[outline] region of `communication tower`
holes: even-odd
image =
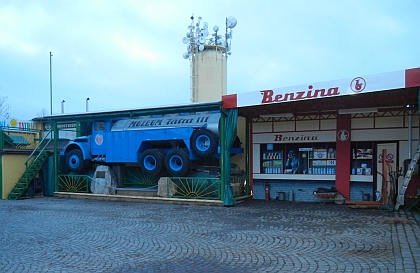
[[[199,16],[196,24],[194,20],[194,16],[191,16],[191,24],[187,27],[188,31],[182,42],[187,45],[187,51],[182,56],[190,61],[191,79],[191,102],[205,102],[209,101],[220,100],[222,96],[227,94],[227,58],[231,53],[232,29],[236,26],[237,21],[234,17],[230,16],[226,18],[226,31],[224,36],[219,34],[219,28],[216,24],[213,28],[214,33],[210,35],[207,21],[201,25],[202,18]]]

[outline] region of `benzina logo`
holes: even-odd
[[[311,141],[318,140],[318,137],[316,136],[303,136],[305,135],[297,136],[291,136],[275,135],[274,137],[274,141]]]
[[[323,89],[318,89],[312,90],[314,86],[309,85],[307,91],[298,91],[290,93],[282,94],[274,94],[274,90],[264,90],[260,92],[263,96],[261,103],[264,104],[264,103],[283,102],[300,100],[314,98],[330,97],[340,95],[339,87],[334,87],[327,89],[329,90]]]
[[[365,89],[366,85],[366,81],[361,77],[355,77],[351,82],[350,87],[352,91],[357,93],[361,92]]]

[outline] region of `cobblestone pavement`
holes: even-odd
[[[344,205],[275,201],[249,200],[234,207],[218,207],[102,201],[39,197],[18,201],[0,200],[0,272],[420,272],[420,214],[402,211],[392,212],[376,209],[351,209]]]

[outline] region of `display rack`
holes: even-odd
[[[286,171],[286,154],[291,150],[295,151],[299,159],[299,171],[295,174],[314,175],[335,175],[336,171],[336,156],[335,143],[317,143],[315,148],[313,144],[302,143],[297,145],[295,144],[291,145],[287,144],[261,144],[260,154],[261,164],[260,174],[292,174]]]
[[[356,142],[352,144],[352,150],[351,171],[351,175],[365,175],[369,176],[373,175],[372,171],[373,163],[373,151],[371,142]]]
[[[282,174],[283,172],[283,152],[281,151],[263,151],[262,156],[262,171],[260,172],[267,174]]]
[[[309,158],[309,165],[308,163],[309,168],[308,172],[309,174],[324,175],[335,175],[336,171],[336,151],[331,147],[327,149],[325,148],[314,148],[310,151],[308,156]]]

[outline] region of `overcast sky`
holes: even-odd
[[[0,97],[7,97],[12,117],[21,120],[30,120],[43,111],[50,115],[50,51],[52,55],[53,113],[61,113],[61,101],[65,100],[65,113],[85,112],[86,97],[90,97],[89,111],[115,110],[190,103],[190,63],[182,57],[187,47],[181,42],[191,22],[190,15],[201,16],[211,29],[215,24],[224,30],[225,17],[232,16],[237,19],[237,26],[233,29],[232,54],[228,60],[228,94],[313,83],[420,67],[420,0],[354,0],[350,1],[294,0],[231,0],[194,1],[182,0],[137,0],[67,0],[0,0]]]

